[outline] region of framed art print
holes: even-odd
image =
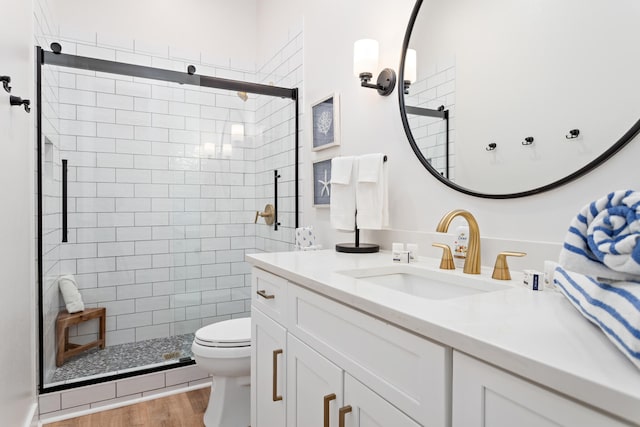
[[[316,207],[329,207],[330,201],[331,183],[330,185],[331,175],[331,159],[318,161],[313,163],[313,205]]]
[[[340,141],[339,135],[340,131],[339,122],[339,96],[335,93],[312,104],[312,117],[313,139],[312,150],[316,151],[339,145]]]

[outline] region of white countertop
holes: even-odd
[[[533,292],[520,285],[522,275],[512,271],[512,281],[495,281],[514,285],[508,290],[483,293],[443,300],[430,300],[372,285],[363,285],[360,280],[336,272],[343,270],[394,265],[389,252],[370,254],[348,254],[324,250],[313,252],[284,252],[247,255],[247,262],[314,291],[435,341],[486,361],[504,369],[630,421],[640,424],[640,372],[606,337],[599,329],[580,314],[560,293],[552,291]],[[439,259],[421,258],[411,266],[438,269]],[[446,273],[458,276],[464,281],[467,276],[460,269]],[[483,268],[482,276],[490,280],[491,270]]]

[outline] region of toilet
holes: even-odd
[[[192,347],[192,351],[197,365],[213,376],[210,398],[204,417],[204,424],[208,427],[227,427],[250,426],[250,366],[251,344],[251,318],[239,318],[216,323],[203,327],[196,331]]]

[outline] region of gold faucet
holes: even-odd
[[[459,209],[453,210],[444,215],[437,226],[436,231],[446,233],[453,218],[460,216],[467,220],[469,227],[469,241],[463,272],[469,274],[480,274],[481,267],[480,244],[480,235],[478,223],[472,214],[466,210]]]

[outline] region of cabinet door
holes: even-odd
[[[603,414],[499,369],[460,353],[454,351],[453,376],[453,427],[528,427],[573,426],[614,427],[626,425]]]
[[[287,421],[289,426],[320,427],[338,427],[338,409],[342,402],[342,391],[343,371],[338,367],[289,333],[287,339],[287,392],[289,398],[287,404]]]
[[[354,378],[345,373],[344,392],[344,406],[341,407],[339,417],[344,417],[344,427],[420,427],[419,424]]]
[[[285,427],[286,405],[286,360],[287,356],[286,339],[286,330],[254,307],[252,312],[251,389],[251,427]]]

